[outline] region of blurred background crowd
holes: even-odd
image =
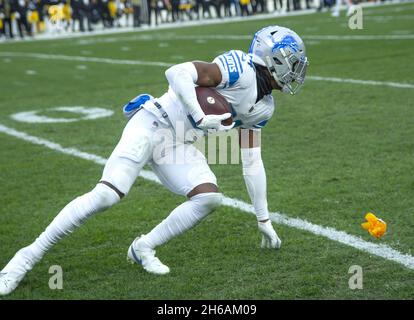
[[[79,32],[92,31],[96,29],[102,29],[124,27],[136,27],[157,25],[161,23],[170,23],[191,20],[243,16],[265,13],[282,13],[295,10],[312,9],[325,10],[340,4],[340,1],[350,5],[353,0],[0,0],[0,38],[8,39],[30,37],[38,34]]]

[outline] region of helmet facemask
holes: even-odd
[[[286,50],[283,48],[279,48],[273,57],[269,56],[265,56],[265,62],[268,69],[271,74],[283,92],[291,93],[292,95],[298,93],[301,87],[303,86],[305,79],[307,67],[309,63],[307,57],[303,55],[299,58],[290,50]]]

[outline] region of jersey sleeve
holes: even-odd
[[[217,64],[220,70],[222,75],[222,79],[221,83],[216,87],[220,88],[225,88],[234,86],[237,83],[244,71],[242,58],[239,52],[235,50],[231,50],[215,58],[213,62]]]
[[[275,103],[272,95],[266,95],[258,102],[254,106],[253,110],[249,113],[249,117],[244,121],[241,127],[247,129],[254,129],[259,130],[264,128],[273,115],[275,108]]]
[[[260,129],[262,128],[267,124],[268,120],[264,120],[258,123],[253,125],[253,128]]]

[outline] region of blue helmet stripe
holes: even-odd
[[[258,32],[255,33],[250,46],[249,49],[248,53],[253,53],[253,48],[257,39]]]

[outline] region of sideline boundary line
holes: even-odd
[[[218,25],[222,24],[261,20],[300,16],[313,14],[318,11],[315,9],[306,9],[302,10],[281,13],[275,12],[244,17],[222,18],[223,19],[215,18],[210,20],[192,21],[188,21],[181,23],[168,23],[158,26],[151,26],[140,29],[135,29],[131,27],[124,27],[120,29],[102,30],[91,32],[84,32],[86,33],[77,32],[69,34],[56,35],[41,35],[33,39],[25,39],[25,41],[17,42],[13,40],[0,41],[0,45],[7,43],[21,43],[37,41],[62,40],[66,39],[81,38],[114,34],[131,33],[137,33],[150,31],[165,30],[188,28],[199,26],[201,21],[203,25]],[[377,8],[387,6],[402,5],[414,2],[413,0],[409,0],[401,1],[396,0],[385,3],[371,3],[371,2],[359,4],[365,9]]]

